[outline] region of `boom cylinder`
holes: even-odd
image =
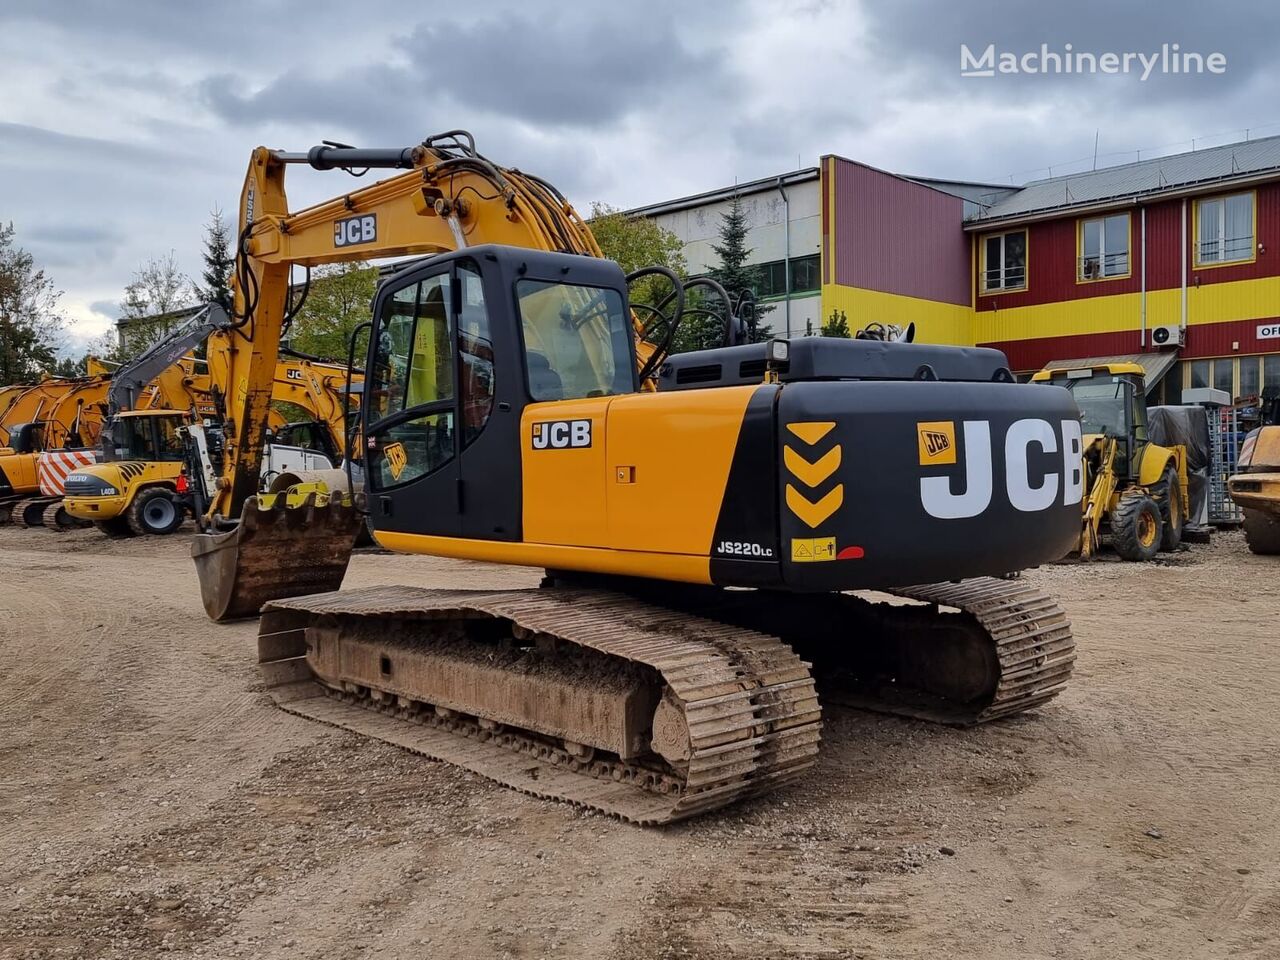
[[[374,168],[411,169],[416,166],[422,155],[422,148],[418,146],[402,148],[363,148],[343,147],[321,144],[313,147],[305,153],[277,151],[273,155],[276,160],[283,163],[307,163],[315,169],[324,170],[347,168]]]

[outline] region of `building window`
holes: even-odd
[[[1130,273],[1129,249],[1130,243],[1130,215],[1126,213],[1089,219],[1080,221],[1078,280],[1085,281],[1127,277]]]
[[[1215,389],[1220,390],[1234,397],[1233,388],[1233,359],[1219,359],[1214,361],[1213,385]]]
[[[983,237],[982,287],[984,292],[996,292],[1025,289],[1027,281],[1027,233],[1023,230]]]
[[[791,262],[792,280],[792,293],[814,292],[820,289],[820,256],[815,254],[809,256],[793,258]]]
[[[1263,384],[1264,388],[1280,388],[1280,355],[1268,355],[1263,358]]]
[[[786,261],[779,260],[757,265],[754,292],[757,298],[762,299],[785,296],[786,290]],[[804,257],[793,258],[790,262],[791,276],[791,293],[805,293],[817,291],[820,287],[820,260],[818,254]]]
[[[1199,266],[1253,260],[1255,246],[1254,193],[1243,193],[1230,196],[1196,201],[1196,233],[1195,264]]]
[[[1190,369],[1189,388],[1194,389],[1206,388],[1209,386],[1210,368],[1210,361],[1206,360],[1195,360],[1190,363]]]
[[[1260,357],[1240,357],[1239,366],[1239,397],[1252,397],[1260,394]]]

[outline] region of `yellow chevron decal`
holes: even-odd
[[[808,487],[816,487],[831,476],[840,466],[842,455],[841,445],[837,445],[816,461],[811,463],[798,454],[791,446],[787,445],[784,448],[784,462],[787,469]]]
[[[815,444],[828,434],[835,425],[835,422],[800,422],[787,424],[787,429],[810,445]]]
[[[816,502],[811,502],[792,485],[787,483],[785,494],[787,505],[798,518],[811,528],[815,528],[834,514],[843,503],[843,484],[837,485],[826,495]]]

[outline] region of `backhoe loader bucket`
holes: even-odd
[[[312,494],[298,507],[285,507],[285,497],[272,497],[273,506],[261,508],[257,497],[246,501],[238,527],[230,532],[195,535],[192,546],[205,612],[215,621],[257,616],[264,602],[340,589],[363,517],[348,501]]]

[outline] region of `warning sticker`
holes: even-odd
[[[955,434],[953,421],[917,422],[919,453],[919,464],[923,466],[956,464]]]
[[[807,539],[795,538],[791,539],[791,562],[819,562],[832,561],[836,559],[836,541],[834,537]]]
[[[407,454],[402,443],[397,441],[389,444],[384,448],[383,452],[393,479],[399,479],[407,464]]]

